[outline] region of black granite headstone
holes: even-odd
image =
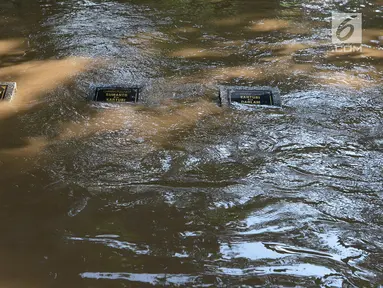
[[[235,102],[243,104],[258,105],[273,105],[273,98],[272,91],[262,90],[237,90],[230,93],[229,92],[230,102]]]
[[[91,96],[91,100],[101,102],[118,103],[122,103],[127,102],[134,103],[138,102],[139,98],[140,88],[138,87],[120,87],[122,86],[116,87],[112,86],[110,87],[98,87],[94,89]]]
[[[7,85],[0,85],[0,100],[3,100],[5,97],[6,92],[8,87]]]
[[[12,82],[0,82],[0,101],[4,100],[7,101],[11,100],[15,93],[16,89],[16,83]]]
[[[232,104],[233,102],[242,104],[255,106],[259,105],[270,106],[281,106],[281,102],[278,88],[268,87],[258,87],[236,86],[221,86],[220,89],[220,101],[223,106]]]

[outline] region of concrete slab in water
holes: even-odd
[[[16,83],[14,82],[0,82],[0,101],[5,100],[5,101],[9,101],[13,98],[16,91]]]
[[[278,88],[265,86],[220,86],[220,102],[222,106],[228,106],[234,102],[247,105],[256,106],[274,106],[281,107],[281,102],[280,93]]]

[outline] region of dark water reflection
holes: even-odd
[[[244,1],[156,1],[146,0],[124,1],[29,1],[15,0],[1,3],[0,52],[0,79],[18,81],[19,93],[14,102],[0,105],[0,228],[0,285],[6,287],[150,287],[154,286],[187,287],[375,287],[383,283],[382,192],[383,188],[382,57],[379,38],[382,33],[382,1]],[[283,109],[218,108],[215,102],[215,83],[277,85],[282,89]],[[329,43],[331,10],[364,12],[364,52],[335,56]],[[147,83],[143,105],[138,107],[90,104],[83,100],[91,83]]]

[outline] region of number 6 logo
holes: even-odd
[[[358,17],[355,15],[354,14],[350,20],[350,18],[343,21],[338,27],[337,32],[336,30],[336,35],[340,41],[347,41],[353,34],[355,30],[355,27],[351,24],[346,24],[353,20],[353,18],[354,18]],[[344,36],[342,38],[341,34],[344,30],[348,29],[349,27],[349,32]]]
[[[362,13],[333,13],[332,18],[332,29],[333,33],[332,38],[334,44],[351,43],[362,43]]]

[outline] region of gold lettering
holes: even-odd
[[[241,101],[242,104],[254,104],[259,105],[262,103],[260,101],[252,100],[244,100],[246,101]]]
[[[132,99],[130,98],[134,98],[134,94],[133,96],[132,93],[136,93],[132,90],[104,90],[106,101],[111,102],[128,102]],[[134,102],[134,99],[131,100]],[[1,94],[1,90],[0,92]]]
[[[242,95],[241,94],[240,99],[244,99],[253,100],[251,99],[256,100],[260,100],[261,98],[261,96],[257,95]]]

